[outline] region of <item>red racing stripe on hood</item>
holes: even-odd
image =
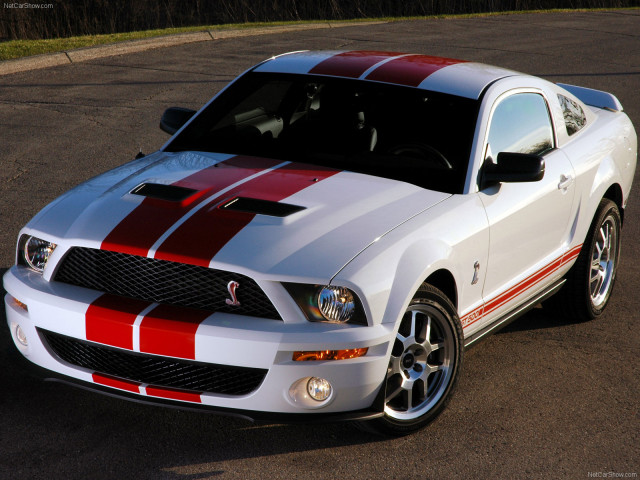
[[[389,58],[403,54],[394,52],[366,51],[351,51],[341,53],[324,60],[310,70],[309,73],[314,74],[356,78],[360,77],[365,72],[376,64]]]
[[[168,305],[159,305],[149,312],[143,319],[140,325],[140,352],[190,359],[195,359],[195,335],[199,325],[204,319],[211,315],[212,312]]]
[[[171,185],[195,189],[203,193],[195,194],[194,200],[185,205],[176,204],[147,197],[108,234],[101,244],[101,249],[142,256],[147,256],[149,250],[152,246],[168,229],[193,208],[207,198],[228,187],[263,170],[271,168],[280,162],[269,159],[237,156],[203,169],[176,182]]]
[[[104,294],[90,304],[85,314],[86,339],[94,342],[131,350],[133,349],[133,325],[138,315],[145,309],[150,306],[149,302],[108,294]]]
[[[375,69],[365,78],[368,80],[372,80],[416,87],[429,76],[435,72],[449,65],[467,62],[462,60],[421,55],[407,55],[389,61]]]
[[[212,202],[210,207],[202,208],[186,221],[163,242],[155,253],[154,258],[208,267],[212,258],[239,232],[252,221],[256,214],[251,213],[219,209],[217,207],[221,201],[238,196],[274,201],[280,201],[317,183],[336,174],[339,170],[318,166],[295,163],[290,163],[251,180],[227,192]]]

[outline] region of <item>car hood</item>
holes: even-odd
[[[394,180],[300,163],[250,157],[193,152],[166,153],[158,152],[97,177],[71,190],[48,206],[29,223],[27,229],[54,237],[64,249],[78,245],[204,266],[286,280],[327,281],[362,250],[400,224],[450,196]]]

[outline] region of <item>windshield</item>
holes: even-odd
[[[254,73],[244,75],[220,95],[164,149],[171,152],[191,150],[256,156],[303,162],[389,178],[448,193],[461,193],[466,176],[478,107],[475,100],[413,88],[351,79],[307,75]]]

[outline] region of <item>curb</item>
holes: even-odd
[[[0,76],[27,71],[68,64],[84,62],[90,60],[118,55],[122,55],[154,49],[180,45],[190,43],[223,39],[293,32],[298,31],[375,25],[389,23],[384,21],[372,21],[368,22],[331,22],[285,25],[281,26],[223,30],[207,30],[198,32],[177,34],[145,39],[124,41],[119,43],[102,45],[33,56],[12,60],[7,60],[0,62]]]

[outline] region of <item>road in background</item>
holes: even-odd
[[[640,198],[638,174],[625,219],[621,265],[611,305],[600,320],[578,324],[558,322],[537,309],[468,352],[458,390],[448,409],[431,426],[413,436],[397,439],[371,437],[346,424],[288,426],[280,425],[256,426],[238,419],[140,405],[35,378],[12,345],[3,311],[0,322],[0,479],[63,478],[201,479],[210,478],[586,478],[640,472],[640,376],[638,319],[640,310]],[[301,49],[358,49],[404,51],[466,59],[512,68],[556,81],[610,91],[617,95],[636,127],[640,127],[640,11],[532,14],[480,18],[414,21],[203,42],[5,76],[0,82],[0,274],[13,264],[15,239],[24,223],[55,197],[85,179],[132,159],[141,147],[146,154],[160,147],[168,138],[158,127],[160,116],[169,105],[197,108],[244,69],[274,54]]]

